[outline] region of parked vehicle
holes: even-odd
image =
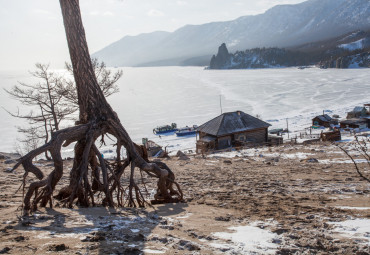
[[[177,124],[175,123],[170,124],[172,125],[167,125],[159,126],[153,129],[153,133],[156,134],[163,134],[177,131],[178,130],[177,128]]]
[[[196,129],[199,127],[196,125],[191,126],[193,127],[188,127],[188,126],[181,128],[180,128],[174,133],[178,136],[185,136],[192,135],[196,133]]]

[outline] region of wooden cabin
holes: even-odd
[[[356,106],[358,107],[355,107],[352,111],[347,113],[347,119],[359,118],[367,116],[368,114],[366,107]]]
[[[316,117],[312,119],[312,125],[315,126],[319,126],[330,127],[332,125],[337,125],[338,123],[338,121],[337,120],[332,118],[328,115],[327,114],[323,114],[323,115],[316,116]]]
[[[369,128],[370,126],[370,119],[362,118],[355,118],[353,119],[348,119],[340,122],[340,127],[343,128],[357,128],[362,129]]]
[[[210,150],[220,150],[231,147],[249,144],[262,144],[268,141],[268,127],[271,125],[257,118],[240,111],[224,113],[198,127],[197,132],[197,153],[203,153]]]
[[[336,131],[326,132],[321,133],[320,138],[321,141],[340,141],[341,139],[341,134],[340,130],[334,130]]]

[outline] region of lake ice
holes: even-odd
[[[124,74],[118,83],[121,91],[107,99],[117,113],[123,125],[127,130],[134,142],[141,143],[141,139],[146,137],[174,152],[180,149],[195,149],[195,137],[179,138],[174,135],[164,135],[160,137],[153,134],[152,129],[159,125],[177,123],[178,127],[195,124],[199,125],[221,114],[220,103],[220,95],[222,104],[222,111],[226,112],[240,110],[252,115],[260,115],[263,120],[272,123],[272,128],[285,127],[287,118],[290,130],[301,129],[310,125],[312,117],[325,111],[329,114],[338,114],[342,117],[355,106],[370,102],[370,69],[327,69],[309,68],[301,70],[294,68],[243,70],[205,70],[201,67],[148,67],[144,68],[122,68]],[[0,112],[1,124],[0,151],[14,151],[16,138],[20,137],[15,127],[25,125],[23,121],[11,117],[3,108]],[[9,88],[19,82],[32,82],[36,81],[26,71],[0,72],[1,87]],[[1,89],[0,100],[0,106],[12,112],[18,112],[25,113],[30,109],[20,105]],[[63,154],[70,155],[71,147]],[[108,146],[102,150],[106,150],[112,148]]]

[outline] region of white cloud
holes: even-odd
[[[47,10],[39,9],[35,9],[34,8],[33,13],[40,14],[51,14],[51,12]]]
[[[107,11],[103,13],[103,16],[115,16],[113,12]]]
[[[115,16],[113,12],[109,11],[102,12],[98,11],[91,11],[90,10],[89,15],[94,16]]]
[[[178,0],[177,3],[178,5],[183,6],[189,4],[187,2],[182,0]]]
[[[149,11],[148,11],[147,15],[151,17],[160,17],[164,16],[164,13],[158,10],[154,9],[153,9]]]
[[[89,14],[89,15],[94,16],[96,16],[100,14],[98,11],[91,11]]]

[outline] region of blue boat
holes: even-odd
[[[153,129],[153,133],[156,134],[163,134],[177,131],[178,130],[177,127],[176,123],[172,123],[171,125],[167,125],[159,126]]]
[[[198,127],[197,125],[193,125],[193,127],[188,127],[188,126],[181,128],[180,128],[174,133],[178,136],[184,136],[193,135],[195,134]]]

